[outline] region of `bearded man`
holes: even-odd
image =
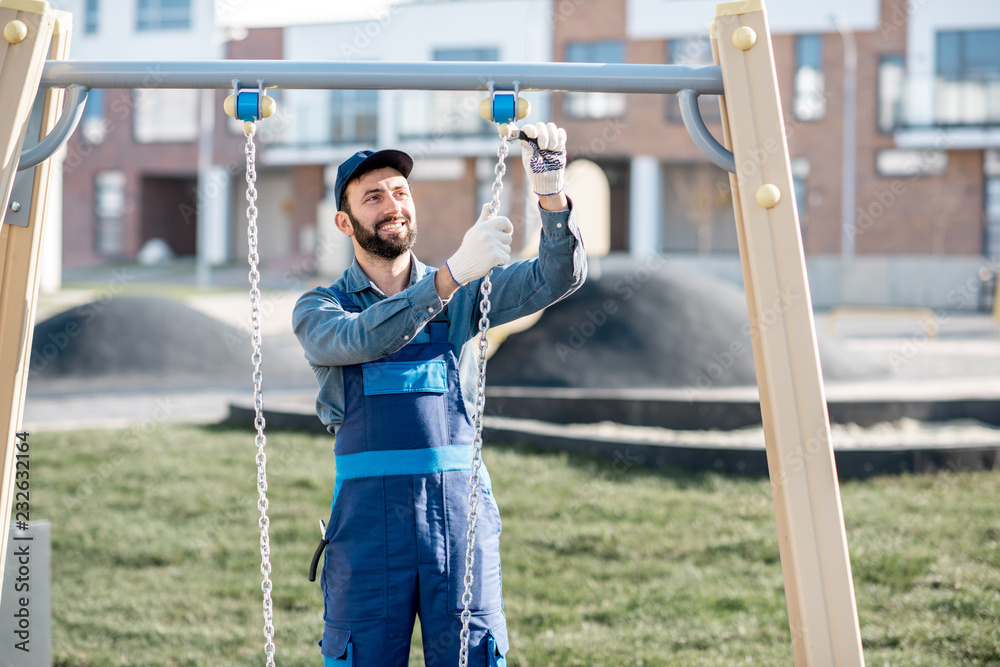
[[[571,203],[563,193],[566,133],[554,124],[537,123],[521,130],[531,141],[521,141],[524,168],[539,202],[542,227],[538,257],[509,264],[513,225],[506,217],[490,217],[488,204],[445,265],[436,269],[425,266],[411,252],[419,227],[408,180],[413,164],[411,157],[399,150],[359,151],[339,167],[334,192],[338,206],[335,226],[352,239],[356,261],[332,286],[313,289],[298,299],[292,325],[318,380],[317,415],[335,437],[334,497],[326,533],[322,579],[325,627],[321,647],[326,666],[406,667],[415,617],[420,618],[426,666],[458,665],[464,586],[469,479],[473,455],[477,346],[481,279],[492,270],[491,324],[501,324],[540,310],[574,292],[586,278],[586,258]],[[480,470],[482,498],[476,536],[468,665],[503,665],[508,643],[501,591],[499,540],[502,524],[485,466]]]

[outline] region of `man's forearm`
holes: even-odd
[[[440,267],[436,272],[434,280],[435,288],[440,299],[444,302],[450,299],[459,288],[460,286],[452,277],[447,265]]]
[[[563,211],[569,208],[568,200],[564,192],[562,191],[552,195],[539,195],[539,203],[542,209],[549,211]]]

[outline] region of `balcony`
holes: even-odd
[[[900,79],[895,98],[887,94],[885,87],[880,91],[879,126],[884,131],[891,131],[900,146],[909,148],[970,149],[1000,147],[1000,72],[986,76],[959,78],[935,76],[913,76]]]
[[[285,113],[292,122],[281,123],[281,131],[274,133],[265,158],[266,164],[329,163],[338,162],[356,150],[389,145],[410,152],[415,158],[445,155],[488,155],[496,152],[496,126],[479,117],[478,107],[485,93],[472,91],[307,91],[285,91]]]

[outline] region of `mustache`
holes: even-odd
[[[404,213],[400,213],[399,215],[391,215],[385,216],[376,221],[375,226],[377,227],[385,223],[394,222],[398,221],[401,222],[410,223],[410,219],[408,215]]]

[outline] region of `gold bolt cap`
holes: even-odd
[[[492,121],[491,104],[491,99],[488,97],[480,101],[478,109],[480,115],[483,119],[488,121]]]
[[[744,51],[748,50],[754,46],[757,40],[756,32],[750,26],[741,26],[734,31],[731,38],[732,44],[737,48]]]
[[[761,186],[755,191],[755,200],[761,207],[770,209],[776,206],[779,202],[781,198],[781,193],[778,187],[773,184],[768,183]]]
[[[276,102],[274,98],[264,95],[261,100],[261,118],[267,118],[273,115],[276,110]]]
[[[522,120],[530,114],[531,110],[531,106],[529,101],[525,98],[519,97],[517,105],[517,114],[518,120]]]
[[[17,20],[12,20],[6,24],[3,30],[4,39],[11,44],[17,44],[22,42],[28,37],[28,30],[27,26],[23,21]]]

